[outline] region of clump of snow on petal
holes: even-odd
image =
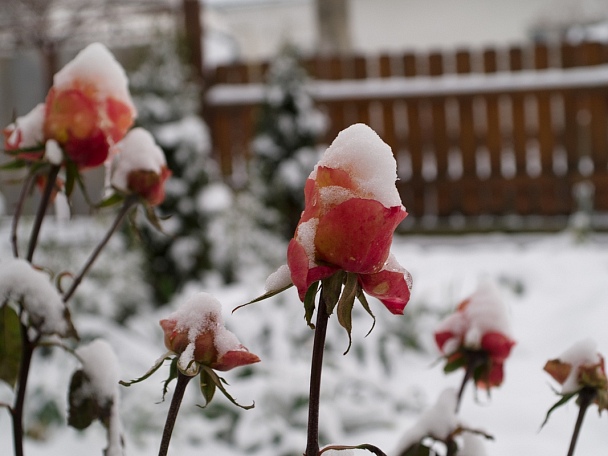
[[[61,148],[58,142],[53,139],[49,139],[45,145],[45,157],[51,164],[59,166],[63,161],[63,153]]]
[[[119,456],[123,455],[122,438],[122,428],[119,416],[119,395],[118,388],[120,376],[119,364],[113,348],[105,340],[97,339],[76,349],[76,353],[81,362],[83,371],[89,380],[92,389],[91,393],[100,404],[109,403],[111,407],[110,417],[108,425],[108,446],[104,453],[109,456]]]
[[[315,252],[315,246],[314,242],[317,228],[319,223],[319,218],[312,218],[305,222],[301,222],[298,226],[296,234],[298,242],[302,245],[309,260],[311,266],[315,265],[314,264]]]
[[[398,448],[394,453],[399,454],[428,436],[441,440],[445,440],[460,424],[458,417],[455,412],[457,400],[457,394],[455,389],[451,388],[444,389],[433,406],[422,414],[416,424],[409,429],[401,438],[398,444]]]
[[[44,142],[43,123],[44,125],[45,106],[43,102],[36,106],[27,114],[18,118],[11,124],[7,126],[6,130],[10,133],[6,141],[9,147],[27,148],[34,147]]]
[[[268,292],[272,292],[279,291],[287,287],[292,284],[291,273],[288,265],[284,264],[285,265],[280,266],[276,271],[269,275],[265,282],[265,290]]]
[[[0,299],[4,302],[8,300],[13,300],[21,302],[34,326],[43,334],[56,334],[67,337],[71,327],[66,318],[66,309],[62,299],[57,290],[51,283],[48,275],[33,268],[31,264],[21,259],[12,259],[0,262]]]
[[[401,206],[401,200],[395,184],[397,178],[396,163],[391,148],[378,135],[375,131],[365,124],[357,123],[341,131],[326,151],[317,166],[342,169],[348,172],[363,192],[370,194],[370,198],[378,200],[386,207]]]
[[[128,191],[127,185],[128,181],[128,175],[134,171],[150,171],[160,174],[163,166],[167,165],[163,150],[156,144],[152,135],[146,130],[140,127],[137,127],[128,132],[122,140],[117,143],[115,147],[118,153],[114,160],[112,170],[111,184],[116,188],[124,191]]]
[[[135,114],[135,109],[128,88],[128,79],[124,70],[111,53],[105,46],[99,43],[93,43],[82,50],[54,76],[54,87],[59,90],[70,87],[74,84],[92,84],[98,89],[97,95],[99,100],[111,97],[125,103]]]
[[[588,338],[577,342],[558,357],[561,362],[569,364],[573,367],[562,386],[562,393],[566,394],[577,391],[580,387],[578,380],[579,367],[596,365],[601,362],[601,357],[597,351],[597,343],[592,339]]]

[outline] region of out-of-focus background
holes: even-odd
[[[303,184],[321,154],[340,130],[355,122],[369,123],[392,148],[398,165],[398,187],[409,215],[398,229],[393,254],[414,275],[412,298],[403,317],[391,316],[376,300],[370,304],[379,321],[371,335],[363,338],[372,322],[362,309],[355,308],[353,347],[346,357],[347,336],[331,320],[323,382],[322,443],[373,443],[391,454],[402,434],[447,386],[458,387],[460,374],[442,375],[432,328],[483,280],[496,282],[511,313],[516,346],[505,366],[506,382],[489,397],[469,391],[462,413],[467,423],[496,436],[484,445],[490,455],[565,453],[577,410],[572,406],[556,411],[543,431],[537,432],[548,408],[557,400],[542,366],[582,337],[595,338],[600,350],[608,350],[608,280],[608,130],[608,0],[0,0],[0,127],[43,102],[54,73],[92,41],[106,44],[126,69],[138,114],[137,124],[149,129],[165,152],[173,174],[167,183],[167,199],[158,209],[165,233],[157,233],[140,216],[134,226],[116,235],[69,305],[84,341],[103,336],[117,352],[124,380],[140,376],[164,351],[159,321],[197,290],[212,292],[224,303],[227,325],[263,362],[227,376],[233,393],[242,403],[256,402],[256,409],[242,413],[218,396],[205,411],[193,406],[203,400],[193,387],[183,405],[173,442],[175,454],[287,456],[302,454],[305,438],[307,380],[313,332],[305,325],[303,308],[293,290],[231,315],[232,308],[262,294],[264,278],[285,261],[286,246],[303,208]],[[59,351],[41,350],[36,355],[27,409],[28,455],[102,454],[104,433],[99,425],[82,433],[65,428],[65,394],[76,361]],[[114,218],[112,210],[93,211],[79,192],[69,212],[58,204],[43,230],[35,263],[54,272],[78,270]],[[126,453],[137,456],[155,452],[168,403],[159,404],[163,374],[156,374],[146,383],[121,390]],[[11,215],[20,190],[19,174],[0,171],[0,259],[10,256]],[[579,444],[581,454],[595,454],[606,445],[604,416],[588,414]],[[98,202],[104,189],[104,169],[84,172],[88,198]],[[0,410],[0,438],[10,435],[9,415]],[[23,244],[28,237],[31,220],[24,216],[18,235]],[[11,390],[2,383],[0,402],[11,402]],[[36,208],[36,193],[25,206],[28,214]]]

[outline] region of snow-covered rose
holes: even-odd
[[[449,368],[460,366],[467,368],[474,364],[474,376],[477,386],[487,388],[498,386],[502,384],[504,377],[503,364],[508,357],[515,342],[510,336],[509,319],[504,305],[494,285],[486,282],[481,285],[472,295],[460,303],[456,311],[441,322],[435,332],[435,340],[442,353],[446,355]]]
[[[171,174],[167,167],[163,151],[155,142],[151,134],[143,128],[133,128],[115,147],[117,153],[113,161],[111,182],[113,187],[123,192],[138,195],[151,205],[159,205],[165,198],[165,181]]]
[[[46,97],[44,123],[44,139],[54,139],[61,145],[69,158],[80,168],[96,167],[105,162],[108,157],[110,147],[124,136],[133,123],[136,112],[128,90],[128,81],[124,70],[103,44],[95,43],[88,46],[54,76],[53,86]]]
[[[577,392],[584,388],[596,389],[595,402],[601,409],[608,409],[608,380],[606,374],[604,357],[597,352],[596,343],[591,339],[586,339],[576,343],[557,358],[548,361],[543,369],[554,378],[562,387],[561,394],[568,394]]]
[[[371,295],[380,299],[392,313],[401,314],[410,297],[410,275],[389,255],[394,230],[407,214],[395,185],[396,177],[396,163],[391,150],[369,126],[362,124],[355,124],[342,131],[327,150],[308,178],[305,185],[305,207],[293,238],[289,244],[287,257],[292,279],[302,300],[311,284],[328,277],[340,270],[357,274],[362,288]]]
[[[235,335],[225,328],[221,312],[221,304],[211,295],[207,293],[199,293],[185,302],[177,311],[160,321],[164,334],[165,345],[171,351],[179,355],[178,367],[185,375],[196,375],[198,370],[193,362],[207,366],[215,370],[226,371],[236,367],[256,363],[260,361],[259,357],[251,352],[239,342]]]

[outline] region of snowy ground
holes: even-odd
[[[372,320],[362,312],[354,313],[354,343],[350,353],[341,356],[347,345],[346,335],[332,318],[323,381],[322,433],[326,443],[356,444],[366,442],[382,447],[389,455],[405,430],[412,425],[421,411],[433,403],[444,387],[458,387],[462,373],[443,375],[431,332],[439,320],[474,289],[482,277],[496,280],[512,315],[513,331],[517,344],[505,365],[505,383],[488,398],[482,391],[475,402],[472,388],[467,389],[462,411],[464,421],[495,436],[495,440],[484,445],[489,456],[511,456],[517,454],[566,454],[578,407],[572,403],[554,412],[545,428],[539,429],[547,410],[557,399],[551,378],[541,370],[547,360],[556,357],[578,340],[589,336],[597,341],[599,350],[608,356],[608,235],[594,235],[579,244],[570,232],[552,235],[483,235],[451,237],[402,236],[394,241],[394,254],[414,278],[413,294],[404,318],[391,315],[377,302],[371,304],[378,320],[374,331],[364,339]],[[195,454],[276,456],[302,454],[305,442],[306,407],[302,405],[308,386],[308,366],[312,333],[306,326],[294,288],[274,299],[231,313],[231,309],[261,293],[269,265],[246,271],[238,284],[226,286],[211,278],[204,284],[193,284],[183,295],[202,290],[212,293],[224,304],[226,324],[248,348],[263,359],[251,375],[239,375],[238,369],[225,374],[231,393],[244,404],[256,401],[255,409],[238,414],[222,397],[215,398],[207,415],[194,405],[204,402],[194,386],[189,387],[176,428],[172,453],[186,456]],[[158,320],[172,311],[184,296],[159,311],[143,305],[141,314],[127,321],[127,328],[112,322],[111,302],[119,295],[110,277],[103,287],[95,286],[80,291],[103,302],[99,308],[84,306],[74,319],[82,335],[105,337],[117,352],[125,380],[142,374],[164,350]],[[158,404],[166,368],[146,382],[123,390],[122,407],[128,456],[155,454],[168,402]],[[46,441],[27,443],[27,456],[100,454],[105,444],[100,426],[80,433],[58,426],[48,433]],[[77,364],[61,354],[35,360],[31,390],[36,394],[40,390],[62,402],[69,377]],[[579,455],[604,454],[608,446],[606,419],[591,409],[587,415],[577,449]],[[0,411],[0,432],[3,448],[10,449],[10,425],[7,412]],[[6,224],[1,225],[0,258],[10,254]],[[113,267],[121,257],[121,244],[116,242],[105,260]],[[5,387],[0,387],[0,402],[11,396]],[[125,257],[133,269],[138,261]],[[35,408],[36,399],[30,399],[28,409]],[[119,275],[128,277],[127,268]],[[134,284],[138,273],[132,270]]]

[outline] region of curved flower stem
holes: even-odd
[[[456,415],[459,411],[463,395],[466,385],[470,379],[471,379],[474,367],[473,366],[473,362],[469,361],[466,366],[465,373],[458,392],[456,406],[455,411]]]
[[[70,299],[86,274],[92,266],[97,258],[112,236],[119,227],[130,210],[137,201],[137,197],[131,196],[126,198],[116,218],[104,237],[91,254],[79,273],[74,279],[70,287],[63,297],[63,301],[66,302]]]
[[[26,198],[32,187],[34,181],[35,173],[29,172],[24,182],[16,205],[11,227],[11,242],[13,254],[15,258],[19,258],[18,247],[18,234],[17,234],[19,222],[21,217]]]
[[[159,456],[165,456],[167,455],[172,433],[178,413],[183,397],[187,384],[194,377],[187,376],[180,372],[178,372],[176,387],[173,396],[167,416],[159,451]]]
[[[596,394],[596,390],[593,388],[583,388],[579,394],[579,411],[575,425],[569,448],[567,456],[573,456],[575,448],[583,421],[587,409],[592,403],[595,398]]]
[[[47,180],[37,211],[29,241],[27,256],[26,258],[28,262],[32,262],[35,249],[37,245],[38,237],[43,220],[47,210],[60,168],[60,166],[52,165],[47,176]]]
[[[322,288],[317,313],[311,367],[309,398],[309,408],[307,434],[307,446],[304,456],[318,456],[319,452],[319,419],[320,391],[322,367],[327,326],[329,316]]]

